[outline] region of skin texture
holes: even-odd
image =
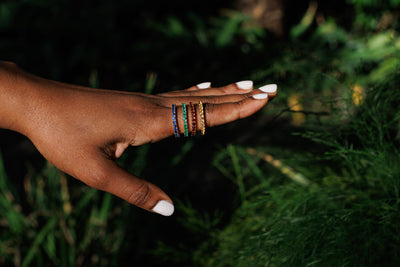
[[[47,80],[27,73],[14,64],[7,62],[0,62],[0,127],[16,131],[28,137],[44,157],[58,168],[92,187],[109,192],[143,209],[150,211],[162,200],[172,204],[171,198],[158,187],[127,172],[115,163],[115,159],[119,158],[128,146],[137,146],[158,141],[173,135],[171,112],[171,104],[177,104],[178,129],[183,133],[182,104],[204,102],[207,127],[220,125],[250,116],[265,106],[277,93],[270,93],[266,99],[255,99],[251,97],[263,92],[253,88],[246,90],[241,89],[234,83],[223,87],[200,89],[196,86],[180,91],[174,91],[157,95],[151,95],[110,90],[95,89]],[[200,119],[197,105],[197,130],[200,131]],[[189,129],[192,124],[189,115]]]

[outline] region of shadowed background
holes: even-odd
[[[155,94],[172,90],[180,90],[209,80],[215,87],[251,78],[257,87],[269,83],[278,83],[279,94],[265,109],[248,119],[207,130],[206,136],[178,140],[171,138],[158,143],[129,149],[118,162],[130,171],[160,186],[177,203],[175,216],[167,218],[145,212],[110,195],[90,188],[61,173],[45,161],[27,139],[15,133],[4,130],[0,131],[0,148],[3,162],[0,166],[0,264],[7,266],[231,266],[310,265],[377,265],[395,266],[399,261],[399,233],[396,226],[398,204],[399,168],[394,164],[399,157],[398,148],[399,139],[398,84],[400,44],[398,20],[400,1],[285,1],[281,0],[199,1],[114,1],[21,0],[0,2],[0,59],[14,62],[27,71],[49,79],[93,87]],[[364,244],[354,248],[354,242]]]

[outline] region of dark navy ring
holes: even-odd
[[[172,117],[174,132],[175,137],[177,138],[181,137],[180,136],[177,123],[176,116],[176,105],[174,104],[172,104]]]

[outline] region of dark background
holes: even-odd
[[[305,78],[306,74],[270,72],[262,75],[257,74],[289,55],[307,58],[313,52],[315,43],[307,42],[318,25],[318,18],[325,19],[333,16],[337,25],[345,30],[352,30],[359,7],[351,1],[313,1],[318,7],[317,15],[303,35],[298,40],[291,37],[291,29],[300,22],[310,6],[309,0],[293,1],[265,0],[267,7],[265,14],[276,9],[282,13],[282,18],[272,21],[268,15],[250,21],[248,27],[228,28],[235,14],[243,14],[258,7],[256,1],[133,1],[127,0],[69,1],[65,0],[47,1],[4,1],[0,2],[0,59],[14,62],[27,71],[46,78],[64,82],[114,90],[145,92],[150,79],[156,82],[147,92],[156,93],[183,89],[209,80],[215,87],[242,80],[251,79],[258,85],[277,82],[282,90],[282,98],[271,103],[271,111],[261,112],[251,118],[208,130],[206,136],[187,140],[176,140],[172,138],[141,148],[130,148],[120,162],[126,168],[160,186],[175,200],[188,203],[202,214],[222,213],[218,228],[223,228],[228,222],[237,205],[237,186],[229,180],[221,177],[221,173],[213,166],[214,154],[231,144],[242,146],[290,147],[294,153],[306,150],[312,153],[323,153],[327,147],[292,134],[306,131],[303,127],[292,124],[288,116],[279,116],[287,107],[285,89],[291,90],[290,86]],[[116,216],[125,222],[125,240],[114,263],[118,266],[165,266],[165,263],[151,253],[159,241],[174,244],[186,244],[189,251],[204,240],[193,240],[189,231],[181,226],[186,215],[179,207],[173,217],[165,218],[131,207],[118,200],[112,204],[122,206],[125,213]],[[38,172],[45,167],[46,162],[26,138],[16,133],[0,130],[0,148],[8,178],[15,187],[23,210],[28,213],[34,209],[24,197],[23,181],[32,170]],[[322,44],[324,58],[336,57],[334,50]],[[82,187],[81,183],[71,178],[68,183],[71,188]],[[377,13],[389,10],[389,4],[378,4]],[[363,9],[373,16],[377,6]],[[135,161],[141,154],[145,154],[145,162]]]

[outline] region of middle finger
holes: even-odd
[[[251,97],[257,94],[262,93],[268,93],[271,100],[275,96],[277,87],[276,84],[269,84],[256,89],[250,91],[233,94],[208,95],[197,95],[193,96],[193,95],[184,96],[166,97],[162,97],[162,105],[168,107],[175,103],[178,107],[182,103],[196,102],[201,101],[204,103],[214,104],[229,103],[233,103],[238,102]],[[208,90],[204,89],[203,91]]]

